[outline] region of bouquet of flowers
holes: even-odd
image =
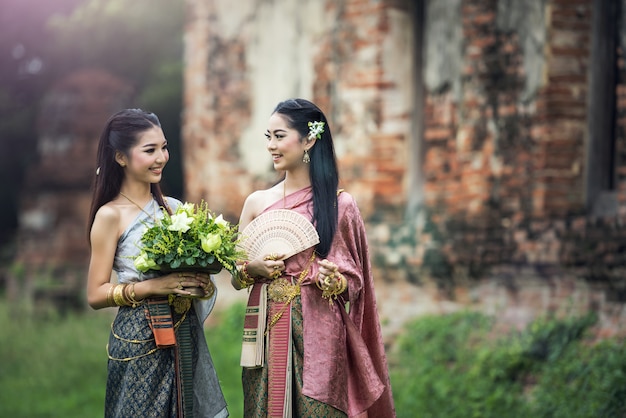
[[[142,248],[139,255],[134,259],[134,265],[141,272],[152,270],[168,272],[176,270],[203,270],[214,274],[225,268],[229,271],[235,271],[237,260],[245,256],[238,247],[239,237],[237,227],[232,225],[220,215],[216,217],[208,208],[207,202],[202,201],[198,206],[191,203],[183,203],[171,216],[166,212],[161,220],[145,230],[141,238]]]

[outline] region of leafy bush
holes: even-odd
[[[522,391],[516,382],[502,379],[503,371],[487,367],[494,360],[490,351],[480,347],[491,344],[487,337],[492,325],[492,319],[477,313],[456,313],[451,315],[422,317],[407,327],[406,331],[399,339],[390,356],[392,385],[398,417],[457,417],[461,418],[474,417],[504,417],[513,409],[520,408],[520,400],[511,394]],[[498,361],[505,364],[504,360],[513,356],[504,353]]]
[[[436,417],[440,418],[471,417],[578,417],[613,417],[626,415],[626,350],[619,341],[607,340],[595,345],[585,340],[586,332],[595,322],[595,316],[572,317],[561,320],[541,318],[530,325],[525,331],[494,337],[491,318],[475,313],[464,312],[447,315],[423,317],[408,325],[405,332],[398,340],[390,354],[391,377],[398,417]]]
[[[621,341],[607,340],[595,345],[578,345],[564,350],[562,356],[554,360],[550,367],[546,367],[538,378],[537,384],[531,392],[532,416],[537,418],[560,417],[576,418],[591,417],[621,417],[626,416],[626,349]]]

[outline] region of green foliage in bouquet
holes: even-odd
[[[166,212],[161,220],[153,225],[148,227],[141,237],[142,248],[140,254],[134,259],[134,265],[139,271],[160,270],[167,271],[189,269],[205,269],[217,273],[222,267],[233,273],[238,259],[244,258],[245,254],[238,248],[239,236],[237,227],[223,219],[222,215],[215,217],[208,207],[207,203],[203,201],[198,205],[191,203],[183,203],[171,216]]]

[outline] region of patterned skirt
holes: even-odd
[[[228,417],[226,406],[206,343],[202,327],[192,306],[183,316],[173,312],[173,321],[179,325],[176,330],[178,347],[157,348],[151,328],[143,308],[120,307],[112,326],[107,349],[109,357],[108,366],[108,376],[105,403],[105,417],[161,417],[165,418],[188,417]],[[181,365],[181,327],[187,331],[188,352],[187,382],[183,382],[184,369]]]
[[[304,354],[303,331],[303,321],[301,300],[299,296],[291,302],[292,336],[292,348],[293,374],[292,379],[293,383],[292,404],[294,417],[339,418],[347,418],[345,413],[331,406],[308,397],[302,394],[303,382],[303,358]],[[267,364],[263,367],[254,369],[244,368],[242,372],[242,380],[244,396],[244,418],[263,418],[268,416],[268,369]],[[268,347],[266,344],[266,352],[265,359],[269,358]]]

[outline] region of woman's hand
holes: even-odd
[[[318,261],[319,268],[317,277],[318,283],[328,282],[330,280],[335,279],[338,275],[338,266],[334,263],[326,259]]]
[[[266,255],[261,259],[254,260],[247,264],[247,268],[248,274],[252,277],[263,277],[273,279],[280,277],[285,268],[285,264],[283,260],[284,254],[271,253]]]
[[[285,265],[283,259],[285,254],[270,253],[261,258],[250,261],[246,261],[237,267],[237,271],[231,278],[231,283],[235,289],[240,290],[254,284],[255,278],[262,277],[273,279],[280,277],[285,269]]]
[[[163,296],[171,294],[190,295],[196,295],[192,288],[201,288],[205,296],[208,296],[213,285],[208,273],[187,271],[185,272],[176,272],[137,283],[135,291],[139,297],[143,298],[153,296]],[[145,283],[144,287],[149,285],[149,289],[139,289],[140,283]],[[150,293],[144,295],[146,291]]]
[[[347,289],[347,281],[343,275],[338,270],[338,266],[326,259],[318,261],[319,268],[316,279],[317,279],[316,285],[322,292],[322,297],[328,300],[330,305],[332,305],[333,301]]]

